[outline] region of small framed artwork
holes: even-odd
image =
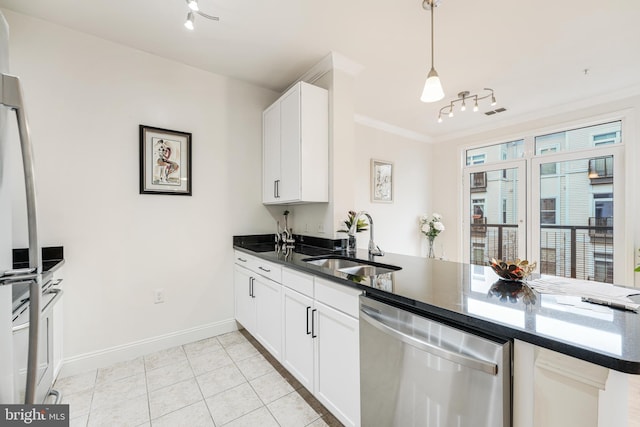
[[[371,159],[371,201],[376,202],[393,203],[393,162]]]
[[[182,132],[141,125],[139,129],[140,147],[140,194],[163,194],[192,196],[192,177],[191,166],[192,148],[191,133]]]

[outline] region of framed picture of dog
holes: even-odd
[[[170,130],[143,125],[139,125],[140,163],[140,194],[163,194],[192,196],[192,174],[191,169],[192,147],[192,137],[191,133]]]

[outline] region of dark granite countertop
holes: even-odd
[[[625,373],[640,374],[640,314],[601,306],[590,310],[559,304],[554,296],[542,295],[520,285],[501,281],[491,269],[486,267],[389,253],[382,257],[374,257],[373,262],[403,267],[399,271],[371,277],[354,277],[307,263],[304,259],[319,255],[340,252],[329,248],[317,248],[299,245],[291,252],[276,251],[274,243],[258,242],[240,237],[234,238],[234,248],[257,257],[349,286],[360,288],[369,296],[464,329],[498,337],[520,340]],[[366,250],[358,250],[355,258],[367,260],[369,256]]]

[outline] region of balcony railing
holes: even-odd
[[[542,224],[540,233],[541,260],[537,259],[540,273],[588,280],[594,280],[613,283],[613,223],[611,219],[599,218],[590,218],[588,226],[575,226]],[[512,260],[519,257],[518,253],[517,224],[487,224],[477,225],[473,224],[471,231],[471,263],[476,264],[487,265],[491,258],[507,260]],[[483,233],[478,231],[481,226]]]
[[[613,217],[589,217],[589,233],[590,237],[613,237]]]

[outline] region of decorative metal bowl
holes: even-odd
[[[531,274],[536,269],[537,263],[530,263],[526,260],[517,259],[514,261],[504,261],[491,258],[491,266],[494,271],[501,279],[511,281],[519,281],[523,280]]]
[[[488,294],[489,297],[498,297],[500,301],[514,303],[521,301],[527,306],[530,305],[535,305],[537,297],[531,288],[524,282],[520,281],[507,281],[499,278],[490,288]]]

